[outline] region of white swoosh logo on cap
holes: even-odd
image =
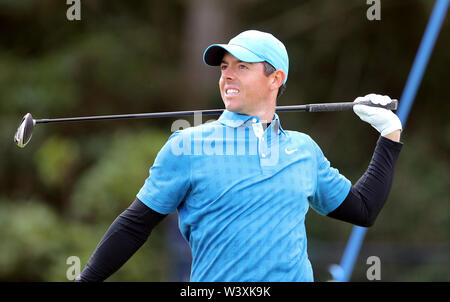
[[[288,154],[288,155],[293,153],[298,150],[297,148],[289,150],[287,149],[289,148],[285,148],[285,153]]]

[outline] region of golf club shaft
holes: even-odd
[[[43,123],[58,122],[81,121],[97,120],[116,119],[127,119],[152,118],[186,116],[192,116],[197,114],[206,115],[219,115],[226,109],[212,109],[210,110],[177,111],[173,112],[145,113],[137,114],[108,115],[98,116],[77,117],[65,118],[43,119],[38,119],[34,120],[36,124]],[[303,105],[281,106],[275,107],[276,112],[307,111],[305,112],[327,112],[351,110],[356,103],[352,102],[342,102],[340,103],[329,103],[309,104]],[[357,104],[367,105],[374,107],[379,107],[391,110],[396,110],[398,104],[397,100],[395,100],[386,106],[373,104],[369,101],[362,102]]]

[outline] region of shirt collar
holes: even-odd
[[[223,124],[230,127],[236,128],[241,126],[245,123],[249,122],[250,123],[256,123],[260,122],[260,118],[256,116],[245,115],[230,111],[224,109],[224,111],[219,118],[218,121]],[[282,129],[279,117],[276,112],[270,126],[273,126],[275,130],[277,130],[278,134],[282,133],[285,134],[285,131]]]

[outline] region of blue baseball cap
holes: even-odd
[[[203,57],[205,64],[212,66],[219,66],[221,63],[226,50],[228,52],[239,60],[244,62],[253,63],[266,61],[272,65],[276,70],[280,69],[284,71],[286,75],[284,83],[285,84],[288,76],[289,62],[287,51],[283,43],[273,36],[272,34],[255,30],[248,30],[241,33],[229,41],[228,44],[214,44],[209,46],[204,52]]]

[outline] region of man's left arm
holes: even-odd
[[[327,216],[361,226],[368,227],[373,225],[378,215],[385,203],[389,194],[393,180],[396,163],[403,144],[389,139],[380,135],[374,153],[368,168],[361,178],[352,186],[349,193],[341,205],[327,215]]]
[[[394,172],[397,159],[403,145],[400,141],[400,135],[402,128],[401,122],[395,114],[389,110],[361,105],[354,105],[354,112],[364,121],[368,122],[381,133],[372,158],[368,168],[361,178],[351,188],[347,196],[340,206],[333,211],[327,214],[327,216],[354,224],[366,227],[373,225],[376,218],[387,200],[393,180]],[[355,102],[370,99],[373,103],[385,105],[391,101],[390,97],[371,94],[364,97],[355,99]]]

